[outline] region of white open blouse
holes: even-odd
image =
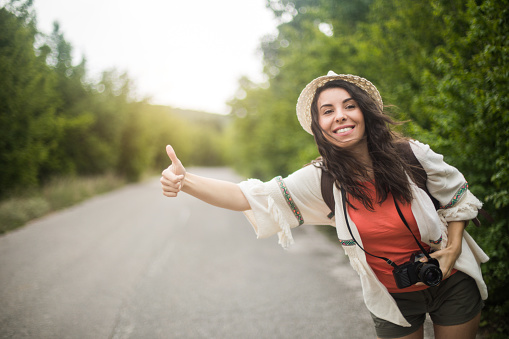
[[[387,290],[380,282],[366,261],[365,253],[354,242],[346,226],[345,217],[341,203],[342,199],[340,190],[334,187],[334,195],[336,204],[335,217],[331,219],[327,218],[330,211],[322,198],[321,189],[321,169],[311,165],[294,172],[286,178],[277,177],[265,183],[255,179],[250,179],[238,184],[250,203],[251,209],[244,212],[254,229],[258,238],[266,238],[278,233],[280,244],[285,248],[294,242],[290,229],[302,225],[330,225],[336,227],[339,240],[349,258],[351,264],[360,276],[366,307],[376,316],[401,326],[410,326],[401,313],[394,300]],[[475,219],[482,204],[468,189],[468,185],[463,176],[458,170],[443,161],[443,156],[432,151],[429,146],[416,141],[411,141],[411,148],[427,174],[427,187],[431,195],[440,202],[441,206],[437,212],[428,194],[412,183],[411,187],[413,196],[411,208],[418,225],[422,241],[437,249],[445,248],[447,242],[447,222]],[[488,298],[487,288],[481,273],[480,264],[487,261],[488,257],[465,230],[463,238],[462,251],[454,267],[474,278],[483,299]],[[355,239],[362,245],[361,238],[354,223],[347,215]]]

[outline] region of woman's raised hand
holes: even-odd
[[[185,184],[185,192],[209,204],[219,207],[237,211],[244,211],[250,209],[250,205],[247,199],[238,185],[231,182],[199,176],[191,173],[187,173],[172,147],[168,145],[166,148],[167,153],[172,163],[169,167],[162,172],[161,182],[163,194],[168,197],[176,197],[179,192],[182,191]]]
[[[182,189],[184,185],[185,181],[186,170],[178,158],[171,145],[166,146],[166,151],[172,163],[169,167],[162,172],[162,176],[160,180],[162,187],[163,195],[170,197],[176,197],[177,195]]]

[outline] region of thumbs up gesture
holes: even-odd
[[[171,145],[166,146],[166,151],[172,163],[169,167],[162,172],[162,176],[160,180],[162,187],[163,195],[170,197],[176,197],[177,195],[182,189],[184,185],[185,181],[186,170],[178,158]]]

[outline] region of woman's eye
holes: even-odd
[[[345,108],[348,109],[355,109],[356,106],[352,104],[350,105],[349,105]]]
[[[325,115],[332,113],[332,110],[327,110],[322,113]]]

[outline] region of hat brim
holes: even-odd
[[[300,95],[297,102],[296,109],[297,116],[300,123],[304,130],[312,135],[311,123],[312,119],[311,114],[311,106],[317,89],[323,86],[330,81],[338,80],[342,80],[353,84],[365,91],[375,102],[380,110],[383,111],[383,102],[379,92],[375,86],[370,81],[358,76],[346,74],[336,74],[331,71],[327,74],[329,75],[319,77],[310,82],[303,90]]]

